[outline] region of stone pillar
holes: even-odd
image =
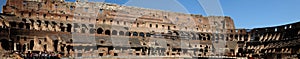
[[[24,47],[25,51],[24,50],[25,54],[28,50],[28,46],[26,42],[25,45],[25,49]]]
[[[12,43],[14,44],[14,48],[13,48],[15,52],[17,50],[16,43]]]

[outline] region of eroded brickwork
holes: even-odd
[[[279,58],[290,58],[299,53],[298,40],[299,28],[297,23],[275,27],[250,29],[235,29],[233,21],[229,16],[206,16],[171,12],[134,7],[98,2],[97,3],[80,1],[74,2],[64,2],[64,0],[7,0],[7,4],[3,8],[3,14],[1,14],[0,22],[1,28],[0,34],[1,36],[1,41],[0,49],[2,55],[9,51],[16,51],[24,53],[33,53],[46,51],[49,52],[58,52],[61,57],[88,57],[111,56],[156,56],[179,57],[204,57],[213,56],[244,57],[257,57],[276,58],[274,57],[267,57],[266,55],[276,56]],[[220,50],[225,50],[221,53],[214,53]],[[276,52],[280,50],[279,54],[270,54]],[[222,42],[225,44],[217,45]]]

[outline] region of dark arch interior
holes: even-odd
[[[119,35],[124,35],[124,33],[125,32],[121,31],[120,30]]]
[[[30,42],[30,46],[29,50],[33,50],[34,42],[32,39]]]
[[[144,37],[144,33],[142,31],[141,33],[140,31],[139,36]]]
[[[105,35],[110,35],[110,33],[111,35],[110,30],[106,30],[105,33]]]
[[[94,34],[95,33],[95,29],[90,29],[89,32],[90,30],[90,34]]]
[[[57,40],[52,41],[54,42],[53,47],[54,45],[54,51],[57,51],[57,48],[59,41]]]
[[[97,30],[97,34],[102,34],[103,30],[102,28],[98,28]]]
[[[71,32],[72,25],[71,24],[67,24],[67,32]]]
[[[6,50],[9,50],[10,45],[9,47],[9,41],[5,39],[2,39],[0,40],[2,48]]]
[[[138,36],[138,33],[137,32],[133,32],[133,36]]]
[[[117,35],[118,32],[115,30],[113,30],[112,33],[112,35]]]
[[[146,37],[150,37],[152,35],[150,33],[146,33]]]
[[[18,26],[20,28],[24,28],[24,23],[19,23]]]
[[[30,29],[30,23],[26,23],[26,25],[25,23],[26,29]]]
[[[9,23],[11,26],[12,27],[16,27],[16,22],[9,22]]]

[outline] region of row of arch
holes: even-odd
[[[7,22],[10,24],[6,26],[13,28],[25,29],[32,30],[32,29],[35,30],[39,30],[54,31],[58,31],[67,32],[71,32],[72,28],[72,25],[70,24],[58,23],[54,21],[49,21],[35,20],[37,21],[30,19],[31,20],[22,19],[22,21],[18,22],[19,21],[15,21]]]
[[[95,33],[100,34],[109,35],[113,35],[126,36],[136,36],[145,37],[149,37],[152,35],[150,33],[138,32],[124,31],[110,30],[105,30],[101,28],[99,28],[95,31],[98,31]]]
[[[14,28],[27,29],[31,30],[29,29],[43,30],[42,27],[47,28],[59,28],[55,30],[52,31],[54,31],[71,32],[72,30],[72,25],[70,24],[64,25],[66,24],[61,23],[59,24],[53,21],[52,22],[48,21],[43,21],[39,20],[33,21],[35,20],[29,20],[29,21],[25,19],[22,19],[22,22],[13,22],[15,21],[9,22],[9,25]],[[148,32],[142,32],[126,31],[109,30],[105,30],[101,28],[96,28],[98,29],[93,29],[89,30],[91,34],[100,34],[111,35],[128,36],[136,36],[147,37],[151,37],[151,34]],[[191,34],[187,34],[187,35],[192,38],[189,39],[191,39],[198,40],[196,39],[203,40],[209,40],[213,38],[220,39],[228,39],[230,38],[225,38],[224,35],[220,34],[219,36],[217,35],[213,35],[202,33],[197,34],[195,33],[189,33]],[[179,35],[178,31],[177,34],[175,31],[176,35]],[[39,27],[39,29],[35,28],[33,27]]]

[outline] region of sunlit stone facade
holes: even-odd
[[[37,53],[46,51],[49,52],[58,52],[62,58],[67,57],[73,58],[80,57],[95,57],[118,56],[125,56],[140,57],[144,56],[159,57],[201,57],[224,56],[227,58],[241,57],[270,58],[295,58],[299,57],[299,29],[300,23],[296,23],[272,27],[248,29],[235,29],[233,21],[229,16],[206,16],[173,12],[134,7],[98,2],[87,2],[83,1],[71,2],[66,2],[63,0],[7,0],[6,4],[3,8],[3,12],[0,16],[0,23],[1,29],[0,34],[1,44],[0,53],[3,55],[8,52],[33,53]]]

